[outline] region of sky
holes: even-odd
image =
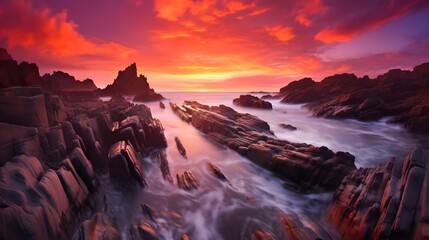
[[[429,1],[424,0],[251,0],[97,0],[0,0],[0,47],[5,47],[15,60],[37,63],[41,74],[62,70],[80,79],[91,78],[99,88],[112,83],[118,72],[132,63],[137,63],[139,73],[146,76],[151,86],[157,91],[276,91],[290,82],[307,76],[319,81],[330,75],[347,72],[362,76],[367,75],[374,77],[394,68],[411,69],[415,66],[429,61]]]

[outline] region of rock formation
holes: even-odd
[[[336,228],[343,239],[427,239],[429,235],[428,229],[429,225],[429,201],[428,194],[429,172],[428,167],[429,151],[415,147],[403,161],[392,158],[387,163],[368,169],[359,168],[351,173],[344,179],[335,193],[332,205],[327,213],[327,220],[332,227]]]
[[[99,88],[97,88],[92,79],[86,79],[83,81],[76,80],[74,76],[72,76],[67,73],[60,71],[54,71],[52,75],[48,73],[42,76],[41,81],[42,87],[46,90],[54,92],[72,92],[93,91]]]
[[[0,88],[3,88],[15,86],[31,86],[40,85],[40,79],[39,70],[36,64],[32,63],[24,62],[18,63],[14,60],[12,58],[4,48],[0,48]]]
[[[178,186],[183,189],[189,191],[195,189],[196,189],[199,187],[199,183],[195,176],[193,175],[192,171],[185,171],[181,173],[179,173],[176,175]]]
[[[236,105],[248,107],[258,108],[267,109],[272,109],[272,105],[270,102],[262,100],[257,97],[250,95],[240,95],[240,97],[233,100],[233,103]]]
[[[108,85],[105,89],[99,91],[100,95],[108,96],[112,96],[113,94],[130,95],[135,96],[133,100],[145,102],[146,101],[156,101],[164,99],[162,95],[156,92],[152,89],[150,87],[146,77],[140,74],[139,76],[137,73],[137,67],[135,63],[133,63],[124,70],[119,72],[117,77],[112,84]]]
[[[284,123],[280,124],[281,127],[288,130],[292,131],[296,131],[297,129],[297,128],[289,124],[285,124]]]
[[[353,74],[339,74],[328,77],[319,82],[315,82],[309,78],[305,78],[291,83],[279,91],[284,97],[281,102],[288,103],[308,103],[306,106],[315,116],[331,118],[354,118],[360,120],[377,120],[383,117],[389,116],[393,116],[393,122],[401,123],[409,130],[413,132],[424,133],[429,133],[429,106],[429,63],[424,63],[414,68],[413,71],[403,71],[399,69],[391,70],[385,74],[381,75],[374,79],[367,77],[358,78]]]
[[[103,102],[99,101],[81,102],[63,102],[60,97],[37,87],[11,87],[0,90],[0,152],[2,156],[0,163],[0,239],[68,239],[83,220],[83,216],[91,209],[95,208],[93,199],[100,187],[99,173],[110,172],[113,178],[121,178],[129,171],[129,176],[144,186],[145,182],[140,156],[155,148],[161,148],[167,146],[161,123],[152,117],[149,108],[124,101]],[[99,225],[107,224],[105,217],[94,215],[94,219],[82,225],[81,238],[85,239],[104,236],[104,234],[98,235]],[[122,165],[113,160],[109,163],[108,148],[112,148],[111,159],[125,159]],[[106,233],[116,236],[117,230],[113,227]],[[127,180],[126,185],[134,182]],[[140,152],[134,151],[136,147]]]
[[[171,103],[172,110],[180,116],[184,120],[189,122],[195,127],[209,136],[217,142],[227,146],[243,155],[258,164],[277,173],[282,177],[296,184],[299,190],[334,190],[348,173],[355,169],[354,160],[354,156],[348,153],[342,152],[335,153],[325,147],[317,147],[302,143],[294,143],[275,138],[270,130],[270,126],[267,123],[252,115],[239,113],[232,109],[223,105],[212,107],[195,102],[185,101],[184,105],[180,107]]]

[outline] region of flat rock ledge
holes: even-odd
[[[294,143],[283,140],[277,139],[270,130],[270,126],[264,121],[252,115],[248,114],[239,113],[229,107],[223,105],[210,107],[194,101],[185,101],[183,105],[179,106],[173,103],[170,104],[173,111],[183,120],[188,122],[201,131],[205,133],[215,141],[232,149],[265,168],[270,170],[277,174],[281,177],[292,182],[298,191],[324,191],[335,190],[340,184],[342,180],[347,174],[356,169],[354,162],[354,156],[346,152],[339,152],[335,153],[326,147],[317,147],[303,143]]]

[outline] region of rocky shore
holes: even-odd
[[[428,192],[429,174],[428,170],[429,150],[415,147],[404,160],[390,159],[384,164],[368,169],[359,168],[350,173],[343,181],[335,193],[333,202],[327,213],[327,222],[337,229],[343,239],[427,239],[429,235],[429,205]]]
[[[64,78],[65,86],[82,86],[70,75],[60,72],[41,78],[36,64],[18,63],[0,48],[0,156],[0,239],[121,239],[125,236],[130,239],[163,239],[166,227],[174,228],[174,238],[191,239],[193,229],[183,227],[185,222],[194,220],[192,214],[182,215],[171,209],[163,209],[162,202],[174,195],[182,194],[190,199],[189,205],[202,201],[212,202],[213,198],[200,199],[200,194],[208,192],[206,178],[212,179],[229,193],[242,197],[252,205],[256,202],[246,193],[234,191],[234,172],[228,171],[231,165],[222,165],[214,159],[205,159],[201,168],[189,169],[190,164],[197,164],[193,151],[186,151],[186,134],[174,137],[174,150],[185,164],[181,169],[170,167],[166,149],[167,141],[161,121],[153,117],[150,108],[142,104],[136,105],[128,102],[122,95],[143,93],[145,100],[159,100],[163,98],[150,88],[144,75],[138,76],[135,63],[120,72],[114,83],[105,89],[88,94],[86,88],[66,93],[58,88],[43,87],[42,81],[54,81],[57,77]],[[334,238],[349,239],[429,239],[428,161],[429,149],[422,147],[415,147],[404,160],[391,158],[386,163],[370,168],[356,168],[354,156],[347,152],[335,152],[324,146],[317,146],[278,139],[267,122],[247,113],[240,113],[225,105],[209,106],[193,101],[186,101],[181,105],[170,103],[171,110],[182,120],[188,123],[219,144],[229,148],[284,180],[285,187],[299,194],[335,192],[325,215],[326,226],[294,214],[287,214],[274,207],[264,208],[264,212],[252,212],[254,208],[238,208],[237,213],[251,212],[256,221],[245,226],[240,232],[229,235],[253,239],[329,239]],[[281,91],[288,102],[312,101],[311,110],[315,112],[320,101],[332,102],[328,99],[342,93],[343,88],[351,91],[372,108],[362,108],[360,113],[371,117],[380,109],[364,93],[370,93],[381,80],[393,89],[404,88],[393,76],[410,77],[416,81],[402,91],[400,96],[406,98],[405,105],[415,103],[419,111],[411,109],[404,123],[413,120],[415,125],[424,130],[425,108],[425,92],[416,90],[418,86],[424,90],[428,65],[421,65],[410,72],[394,71],[377,80],[359,79],[352,75],[333,76],[321,83],[306,79],[292,83]],[[126,195],[134,195],[133,188],[149,194],[159,191],[161,183],[167,183],[169,189],[151,206],[145,203],[146,199],[138,199],[138,211],[142,214],[131,217],[127,223],[123,223],[113,213],[112,199],[123,197],[128,205]],[[244,218],[220,219],[219,227],[227,228]],[[259,220],[259,215],[268,212],[275,228],[270,228]],[[103,102],[96,97],[99,92],[113,95],[111,101]],[[343,96],[333,105],[326,105],[325,109],[336,108],[349,99]],[[406,113],[392,110],[402,108],[388,107],[390,113],[398,119]],[[140,83],[140,90],[131,89],[129,81]],[[280,127],[293,131],[297,128],[284,122]],[[108,189],[118,187],[124,191],[111,195]],[[262,100],[250,98],[256,100],[248,106],[259,106]],[[388,103],[386,95],[377,95],[384,103]],[[160,111],[171,111],[160,102]],[[209,196],[224,197],[213,191]],[[159,174],[158,180],[154,176],[148,169]],[[167,226],[165,219],[170,219],[171,226]],[[196,216],[201,222],[205,216]],[[417,96],[409,96],[415,90]]]
[[[301,191],[327,191],[336,189],[339,185],[345,176],[356,168],[354,164],[354,156],[346,152],[337,152],[335,153],[326,147],[318,147],[303,143],[294,143],[283,140],[277,139],[270,130],[270,126],[264,121],[252,115],[240,113],[224,105],[216,106],[210,106],[201,104],[197,102],[186,101],[182,106],[171,104],[172,110],[183,120],[190,123],[196,128],[205,133],[213,140],[234,150],[256,163],[276,173],[281,177],[292,182],[291,187]]]
[[[292,82],[288,85],[280,89],[279,95],[284,98],[280,102],[287,103],[306,103],[306,107],[317,117],[334,118],[352,118],[364,121],[375,120],[385,117],[393,117],[392,122],[401,124],[411,132],[429,134],[429,63],[425,63],[415,67],[412,71],[396,69],[391,70],[375,79],[371,79],[367,76],[360,78],[353,74],[339,74],[327,77],[320,82],[315,82],[310,78],[306,78]]]

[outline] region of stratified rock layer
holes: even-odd
[[[429,151],[415,147],[403,161],[398,161],[393,158],[383,165],[379,165],[373,168],[367,169],[360,168],[354,171],[345,178],[335,193],[332,205],[327,213],[328,222],[337,229],[343,239],[429,239],[429,172],[428,167]]]
[[[270,130],[270,126],[264,121],[252,115],[239,113],[232,109],[223,105],[212,107],[195,102],[185,101],[184,105],[180,107],[175,104],[170,104],[174,112],[183,120],[189,122],[198,129],[207,134],[214,140],[233,149],[258,164],[277,173],[284,178],[299,186],[299,190],[334,190],[348,173],[355,169],[354,160],[354,156],[348,153],[342,152],[335,153],[325,147],[317,147],[302,143],[293,143],[275,138]]]

